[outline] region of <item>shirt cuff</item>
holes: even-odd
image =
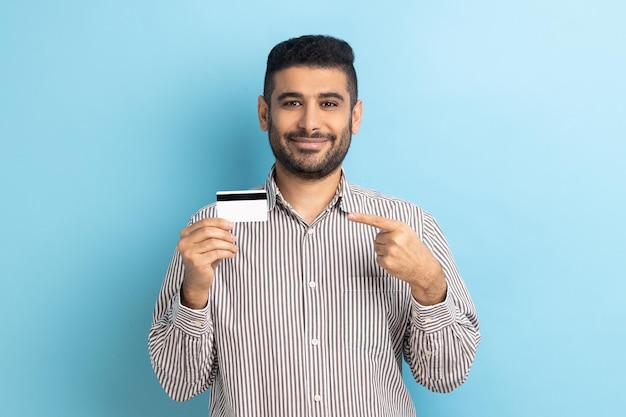
[[[210,310],[208,305],[202,309],[192,309],[181,304],[180,299],[180,295],[176,294],[173,301],[173,306],[172,310],[174,326],[180,328],[183,332],[192,336],[199,337],[207,334],[212,327]]]
[[[456,308],[452,297],[448,292],[444,301],[435,305],[427,306],[423,306],[414,299],[412,301],[411,321],[413,326],[422,331],[429,333],[435,332],[454,323],[455,319],[455,314]]]

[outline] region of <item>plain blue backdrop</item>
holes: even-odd
[[[273,159],[256,119],[256,98],[261,92],[266,55],[275,43],[306,33],[330,34],[349,40],[355,51],[365,118],[344,166],[351,181],[416,202],[435,215],[445,232],[479,312],[483,338],[468,382],[452,394],[431,394],[406,376],[420,417],[624,416],[626,329],[624,324],[626,168],[626,7],[622,1],[337,1],[299,2],[119,0],[99,1],[1,1],[0,6],[0,365],[0,414],[4,416],[207,416],[207,393],[183,404],[168,399],[151,371],[146,342],[154,302],[179,233],[192,213],[212,201],[216,190],[254,187],[263,181]]]

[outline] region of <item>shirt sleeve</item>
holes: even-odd
[[[155,308],[148,343],[151,362],[158,379],[166,392],[173,400],[184,401],[205,391],[214,381],[217,368],[213,325],[210,312],[210,302],[204,309],[198,310],[190,309],[180,303],[180,289],[184,273],[181,254],[176,250],[166,274]]]
[[[445,238],[435,220],[430,215],[423,213],[422,239],[440,263],[446,277],[447,293],[444,302],[430,306],[422,306],[413,298],[409,323],[405,337],[404,355],[416,381],[430,390],[437,392],[449,392],[459,386],[466,380],[475,355],[480,338],[478,318],[475,308],[465,285],[460,276]]]

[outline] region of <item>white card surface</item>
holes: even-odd
[[[268,206],[267,205],[267,194],[265,190],[244,190],[240,191],[220,191],[216,193],[217,207],[217,213],[218,217],[226,219],[232,222],[244,222],[267,221]]]

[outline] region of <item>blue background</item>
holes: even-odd
[[[450,395],[429,393],[407,377],[420,416],[623,416],[626,333],[624,322],[626,155],[626,7],[622,1],[395,1],[242,2],[127,0],[3,1],[0,5],[0,298],[0,413],[4,416],[206,416],[207,394],[180,405],[165,396],[150,368],[146,341],[153,305],[180,230],[194,211],[213,201],[216,190],[254,187],[263,181],[273,159],[256,119],[256,96],[261,92],[266,53],[280,40],[307,33],[330,34],[347,39],[355,49],[365,119],[344,166],[351,181],[417,202],[433,214],[444,229],[479,312],[483,339],[468,383]]]

